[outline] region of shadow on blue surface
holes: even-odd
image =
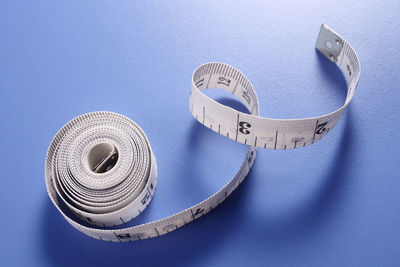
[[[312,194],[308,195],[286,214],[278,218],[274,218],[268,215],[268,211],[263,211],[265,220],[256,222],[255,227],[260,230],[255,242],[264,242],[267,247],[272,246],[276,248],[281,246],[287,249],[291,247],[297,248],[299,244],[315,237],[323,233],[325,228],[329,228],[330,224],[340,216],[341,209],[341,205],[348,194],[344,190],[352,177],[348,174],[353,160],[351,151],[355,150],[354,144],[356,138],[354,131],[356,123],[352,120],[350,107],[342,119],[346,120],[339,145],[336,149],[334,157],[326,169],[326,175],[322,178],[322,182]]]

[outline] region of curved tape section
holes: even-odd
[[[274,149],[291,149],[312,144],[324,137],[335,125],[352,99],[360,76],[360,64],[355,52],[346,41],[326,26],[322,25],[316,48],[333,61],[338,63],[346,77],[348,85],[348,92],[344,105],[332,113],[318,117],[298,119],[277,119],[258,117],[259,106],[256,93],[252,85],[245,75],[233,67],[223,63],[207,63],[197,68],[193,73],[190,100],[190,108],[193,115],[199,122],[214,131],[238,142],[258,147]],[[249,110],[250,114],[240,112],[217,102],[202,93],[205,88],[220,88],[237,97]]]
[[[190,103],[190,111],[198,121],[210,129],[236,141],[251,145],[239,170],[233,178],[216,193],[198,204],[161,220],[122,229],[102,229],[96,227],[104,227],[122,224],[139,215],[149,204],[155,192],[157,181],[157,169],[156,160],[146,136],[139,126],[127,117],[111,112],[95,112],[82,115],[72,120],[62,127],[53,139],[48,150],[45,166],[46,187],[52,202],[68,222],[74,227],[85,234],[94,238],[107,241],[124,242],[144,239],[158,236],[173,231],[206,214],[226,199],[246,177],[254,163],[256,155],[256,147],[279,149],[295,148],[311,144],[319,140],[332,129],[353,97],[360,75],[360,64],[355,52],[348,43],[325,25],[322,24],[316,47],[322,53],[332,61],[337,63],[345,74],[348,84],[348,91],[345,104],[336,111],[320,117],[299,119],[281,120],[258,117],[259,109],[257,95],[249,80],[238,70],[224,63],[207,63],[195,70],[192,80]],[[237,96],[247,108],[250,114],[240,112],[216,102],[202,93],[205,88],[221,88]],[[93,160],[88,160],[92,155],[91,151],[107,153],[104,157],[95,156]],[[97,226],[91,227],[72,216],[65,209],[69,210],[87,223]],[[107,160],[115,164],[108,166],[104,165]]]

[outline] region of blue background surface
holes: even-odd
[[[1,239],[0,266],[153,265],[217,266],[282,265],[339,266],[400,266],[400,214],[399,121],[400,1],[296,1],[165,1],[30,1],[0,1],[0,127],[2,155],[0,162],[1,176],[0,213]],[[199,202],[215,192],[235,174],[245,154],[246,147],[218,135],[203,127],[191,117],[188,105],[191,74],[198,65],[211,61],[222,61],[237,67],[247,75],[256,88],[260,100],[261,115],[276,118],[290,118],[321,115],[336,109],[344,102],[346,91],[345,81],[339,69],[313,50],[321,23],[326,23],[345,38],[355,49],[361,61],[362,73],[355,98],[339,123],[322,141],[302,149],[286,151],[259,150],[255,165],[245,182],[222,204],[209,214],[179,230],[158,238],[132,243],[106,243],[89,238],[69,226],[52,205],[45,190],[44,164],[47,148],[53,136],[64,123],[83,113],[100,110],[114,111],[130,117],[144,129],[154,149],[159,167],[159,182],[156,194],[150,206],[134,224],[162,218]],[[210,95],[223,102],[242,108],[236,102],[212,90]]]

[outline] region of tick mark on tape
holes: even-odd
[[[317,120],[316,123],[313,135],[312,144],[313,144],[315,140],[315,136],[317,129],[319,120]]]
[[[233,96],[239,83],[239,80],[238,80],[232,92]]]
[[[235,140],[236,142],[238,137],[239,123],[239,112],[237,115],[237,120],[236,135]]]
[[[205,108],[203,105],[203,126],[205,123]]]
[[[278,133],[278,131],[276,131],[275,142],[274,149],[278,148],[277,147]]]

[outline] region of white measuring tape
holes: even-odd
[[[238,70],[224,63],[207,63],[197,68],[193,74],[190,99],[190,110],[194,117],[206,127],[238,142],[250,145],[248,152],[238,172],[228,183],[212,196],[194,206],[161,220],[122,229],[103,229],[122,224],[131,220],[141,213],[149,204],[155,192],[157,181],[157,167],[155,157],[145,134],[140,127],[127,117],[111,112],[94,112],[77,117],[62,127],[52,141],[48,150],[45,169],[47,191],[53,203],[69,223],[83,233],[94,238],[109,241],[121,242],[139,240],[159,236],[177,229],[202,216],[212,210],[227,198],[247,176],[255,160],[257,147],[276,149],[290,149],[312,144],[327,134],[334,126],[353,97],[360,75],[360,65],[356,53],[346,41],[325,25],[322,25],[317,42],[316,48],[341,68],[347,78],[348,92],[344,105],[334,112],[320,117],[282,120],[259,117],[259,108],[256,93],[249,80]],[[219,88],[229,92],[241,100],[251,114],[240,112],[217,102],[202,93],[205,88]],[[71,210],[79,219],[75,218],[67,209]]]

